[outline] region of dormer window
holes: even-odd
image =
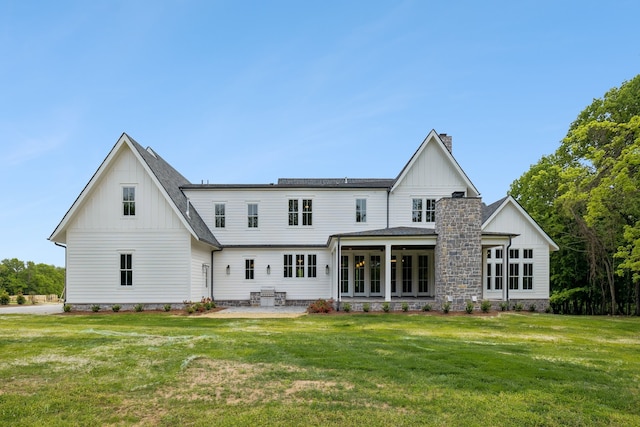
[[[124,186],[123,189],[123,195],[122,199],[123,207],[123,216],[135,216],[135,187],[131,186]]]

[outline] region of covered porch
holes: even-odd
[[[434,252],[437,236],[434,229],[403,227],[343,234],[331,236],[329,243],[332,257],[333,273],[331,283],[331,295],[337,302],[346,301],[357,304],[364,302],[375,304],[386,302],[405,302],[410,305],[423,307],[428,301],[433,302],[435,297],[435,273]]]

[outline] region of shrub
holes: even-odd
[[[535,304],[530,304],[528,308],[529,312],[536,312],[537,309]]]
[[[145,309],[144,308],[143,304],[139,303],[134,306],[134,311],[137,312],[141,312]]]
[[[169,312],[170,311],[172,307],[171,304],[164,304],[163,308],[165,312]]]
[[[95,304],[91,306],[91,308],[92,312],[98,312],[100,309],[100,305]]]
[[[351,304],[347,302],[343,304],[343,310],[347,313],[349,313],[350,312],[352,307],[351,308]]]
[[[427,304],[424,305],[422,309],[424,312],[428,312],[432,310],[432,305],[427,303]]]
[[[442,305],[442,309],[445,314],[448,314],[451,308],[451,302],[447,301]]]
[[[553,310],[551,306],[549,305],[545,307],[545,313],[550,314],[554,311]]]
[[[18,293],[16,300],[17,304],[22,305],[26,302],[26,299],[22,293]]]
[[[509,307],[507,302],[501,302],[499,305],[500,308],[502,312],[507,311]]]
[[[408,303],[404,302],[401,304],[401,308],[403,312],[407,312],[409,308],[409,307]]]
[[[6,290],[2,290],[4,291],[0,292],[0,305],[8,305],[10,302],[10,297],[7,291]]]
[[[518,302],[519,303],[515,303],[513,307],[516,312],[520,312],[522,311],[524,307],[522,303]]]
[[[72,307],[68,304],[64,304],[63,307],[63,311],[66,312],[70,312]]]
[[[323,299],[319,299],[312,303],[311,303],[307,309],[307,313],[329,313],[333,311],[333,300],[328,301]]]
[[[370,304],[368,303],[363,303],[362,309],[363,307],[363,312],[369,312],[370,310]]]
[[[201,303],[202,304],[204,309],[208,311],[209,310],[216,307],[215,303],[213,302],[211,298],[202,298]]]
[[[483,300],[481,304],[481,311],[484,313],[488,313],[491,309],[491,302],[486,300]]]
[[[385,313],[388,313],[390,310],[390,303],[388,302],[384,302],[383,301],[382,308]]]
[[[112,311],[115,312],[119,312],[120,308],[121,310],[121,305],[117,304],[116,304],[112,306]]]
[[[187,314],[193,314],[195,311],[195,307],[191,304],[189,304],[185,306],[185,311],[186,309]]]
[[[474,309],[474,303],[471,301],[467,301],[465,306],[465,310],[467,314],[472,314]]]

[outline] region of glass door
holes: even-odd
[[[370,258],[370,295],[374,296],[378,296],[382,295],[381,282],[381,255],[372,255]]]
[[[363,255],[354,255],[354,295],[365,295],[365,264],[366,266],[365,258]]]

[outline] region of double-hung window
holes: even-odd
[[[254,260],[252,259],[246,259],[245,262],[245,279],[248,280],[253,280],[254,278]]]
[[[284,257],[284,276],[285,278],[289,278],[293,277],[293,255],[291,254],[285,254]]]
[[[302,216],[303,214],[303,220],[302,222],[304,226],[312,226],[312,200],[310,199],[303,199],[302,204],[303,202],[303,211]]]
[[[123,216],[135,216],[136,207],[135,204],[135,187],[131,186],[122,187],[123,193],[122,199],[123,207]]]
[[[307,259],[307,277],[311,278],[316,277],[317,277],[317,256],[314,254],[308,254]]]
[[[121,253],[120,256],[120,286],[133,286],[133,275],[132,254],[128,253]]]
[[[247,205],[248,221],[248,228],[258,228],[258,204],[256,203],[250,203]]]
[[[365,223],[367,220],[367,203],[366,205],[367,200],[363,198],[364,199],[356,199],[356,222],[359,223]]]
[[[524,260],[522,266],[523,264],[522,281],[522,290],[533,290],[533,249],[523,249],[523,256]]]
[[[226,208],[224,203],[215,203],[215,228],[225,228],[226,218]]]
[[[297,226],[301,224],[304,226],[313,226],[313,204],[312,199],[288,199],[288,226]],[[302,212],[300,212],[300,203],[302,206]],[[300,220],[300,213],[302,217]]]
[[[426,198],[427,199],[417,198],[412,198],[412,222],[435,222],[435,213],[436,199]]]
[[[289,199],[288,202],[288,225],[291,226],[297,226],[299,221],[298,217],[299,211],[299,207],[298,200],[296,199]]]

